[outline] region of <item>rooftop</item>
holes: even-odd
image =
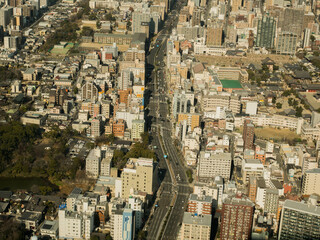
[[[310,204],[306,204],[304,203],[291,200],[286,200],[284,204],[284,208],[289,209],[290,209],[306,213],[308,214],[320,216],[320,208],[316,206]]]
[[[187,224],[200,225],[211,227],[212,216],[210,215],[200,215],[187,212],[184,212],[183,220],[183,224]]]

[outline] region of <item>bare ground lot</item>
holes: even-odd
[[[213,65],[230,67],[237,66],[246,66],[250,64],[251,63],[256,63],[260,64],[262,60],[268,57],[273,60],[274,60],[277,65],[282,65],[285,63],[291,63],[295,61],[292,57],[288,56],[272,54],[263,55],[253,54],[247,54],[248,55],[244,57],[240,57],[218,56],[196,55],[195,54],[195,58],[201,62],[205,63],[209,65]]]
[[[255,128],[255,134],[257,138],[262,139],[268,140],[283,141],[292,141],[297,138],[299,138],[299,135],[296,134],[295,131],[294,131],[287,129],[280,129],[268,127],[263,127],[265,128]],[[241,126],[240,131],[241,134],[243,130],[243,129]]]

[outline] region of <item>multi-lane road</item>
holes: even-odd
[[[164,27],[158,35],[147,57],[147,62],[148,66],[155,66],[151,75],[151,81],[147,83],[149,94],[149,99],[147,107],[149,111],[148,118],[150,121],[148,125],[153,135],[152,145],[156,147],[156,151],[159,161],[160,170],[162,174],[161,179],[162,183],[158,193],[158,197],[155,203],[157,206],[151,215],[146,227],[148,239],[176,239],[182,222],[183,214],[186,208],[188,196],[191,192],[185,172],[185,168],[180,156],[174,144],[172,137],[172,126],[169,118],[168,105],[167,87],[165,65],[165,59],[167,48],[166,44],[168,37],[178,21],[178,15],[182,6],[187,2],[183,0],[176,2],[164,25]],[[168,158],[164,159],[165,154]]]

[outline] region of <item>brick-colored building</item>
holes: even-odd
[[[188,212],[200,214],[212,214],[212,204],[213,198],[210,196],[200,196],[196,194],[190,194],[188,201]]]

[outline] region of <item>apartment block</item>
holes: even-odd
[[[200,153],[199,159],[198,172],[198,176],[201,178],[213,178],[219,176],[220,176],[226,180],[229,180],[230,176],[231,166],[231,153],[214,153],[202,151]]]
[[[127,163],[121,175],[122,183],[122,198],[128,198],[132,193],[141,191],[148,194],[153,194],[157,185],[157,175],[158,171],[155,164],[152,159],[146,158],[130,158]]]
[[[286,200],[282,210],[279,228],[279,234],[278,236],[279,240],[283,240],[292,239],[296,240],[305,239],[320,239],[320,210],[317,206],[307,203],[298,202],[290,200]]]
[[[180,232],[181,240],[190,240],[194,239],[209,240],[211,239],[211,228],[212,216],[210,215],[201,215],[195,214],[188,212],[184,212],[182,224]]]
[[[220,236],[221,240],[231,240],[246,239],[250,239],[251,235],[252,222],[253,220],[254,205],[249,199],[243,198],[241,196],[232,197],[226,198],[223,204],[222,210],[221,223],[221,229]]]
[[[305,195],[317,194],[320,195],[320,183],[319,185],[320,179],[320,168],[314,168],[316,169],[306,170],[303,176],[302,189],[302,193]]]
[[[207,214],[212,214],[212,203],[213,199],[211,196],[192,194],[190,194],[188,201],[188,212],[200,214],[200,215]]]

